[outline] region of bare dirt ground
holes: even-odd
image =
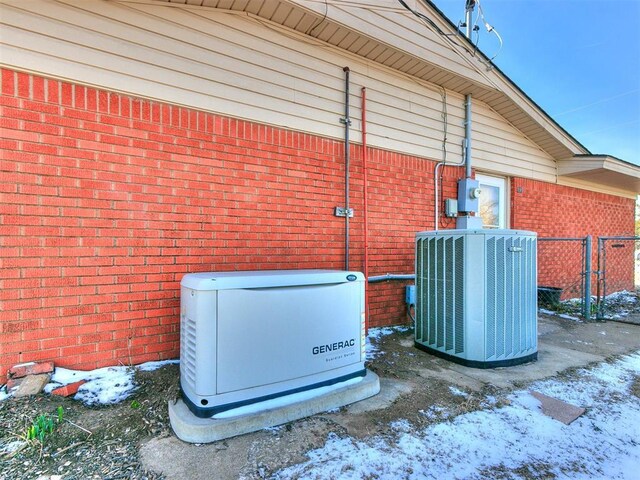
[[[46,436],[43,442],[33,440],[25,444],[23,449],[0,456],[0,479],[35,479],[45,475],[59,475],[61,479],[160,479],[162,475],[146,471],[139,461],[139,445],[142,440],[156,436],[170,434],[167,406],[167,401],[177,395],[179,370],[177,365],[168,365],[154,372],[137,372],[135,378],[139,388],[130,398],[116,405],[90,407],[72,399],[42,394],[0,402],[0,445],[24,439],[29,426],[41,414],[57,416],[58,407],[63,407],[63,419],[52,434]]]
[[[116,405],[90,407],[71,399],[42,394],[26,398],[10,399],[0,403],[0,444],[24,439],[28,427],[39,414],[49,414],[54,418],[60,405],[64,410],[63,420],[52,434],[48,435],[43,442],[30,441],[23,449],[3,457],[0,468],[0,480],[17,479],[58,478],[66,480],[83,479],[163,479],[164,475],[145,466],[140,457],[140,447],[148,442],[161,440],[169,449],[162,456],[185,446],[193,452],[195,464],[205,449],[221,459],[227,473],[213,478],[262,478],[283,467],[303,461],[307,451],[322,446],[329,434],[362,437],[374,434],[397,435],[389,423],[400,418],[410,419],[417,425],[425,425],[480,407],[484,393],[497,394],[497,390],[490,387],[466,398],[452,393],[446,380],[436,380],[418,388],[406,379],[415,376],[411,368],[427,368],[426,356],[412,347],[412,331],[385,336],[380,343],[385,352],[368,366],[380,375],[386,390],[402,396],[402,401],[392,400],[387,407],[353,414],[347,406],[338,411],[301,420],[282,426],[200,447],[188,446],[173,436],[168,418],[167,402],[177,398],[179,370],[178,365],[168,365],[151,372],[136,372],[137,390],[130,398]],[[415,405],[438,405],[438,409],[426,415],[415,409]],[[211,478],[209,472],[201,478]]]
[[[206,445],[191,445],[180,441],[172,433],[168,418],[167,403],[178,396],[178,365],[168,365],[151,372],[136,372],[135,378],[138,388],[127,400],[111,406],[89,407],[77,401],[43,394],[21,399],[9,399],[0,403],[0,480],[27,479],[69,480],[76,479],[249,479],[268,478],[279,469],[305,461],[308,450],[323,446],[330,436],[350,436],[360,438],[376,435],[391,438],[399,434],[393,422],[404,419],[418,427],[448,420],[460,414],[484,408],[487,395],[492,397],[497,408],[515,388],[522,388],[532,381],[555,376],[571,376],[574,370],[630,352],[640,350],[640,326],[612,322],[587,324],[541,314],[539,330],[539,361],[531,364],[494,370],[474,370],[437,358],[415,349],[411,328],[382,337],[375,343],[381,353],[366,366],[380,375],[382,390],[378,396],[340,409],[272,428]],[[39,414],[55,415],[59,405],[63,408],[63,421],[42,442],[33,440],[14,451],[2,450],[10,443],[24,439],[29,426]],[[554,478],[539,475],[550,470],[542,465],[527,466],[535,473],[517,472],[526,478]],[[486,471],[486,478],[510,478],[513,472]],[[636,379],[631,393],[640,397],[640,379]]]

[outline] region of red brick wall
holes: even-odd
[[[259,269],[344,268],[344,219],[333,216],[333,207],[344,205],[344,142],[235,120],[202,112],[9,71],[2,70],[0,197],[0,331],[2,335],[0,374],[11,364],[24,361],[50,359],[63,366],[88,368],[123,363],[178,357],[179,281],[186,272]],[[370,274],[413,272],[413,238],[416,231],[433,228],[433,162],[373,149],[369,150]],[[356,211],[351,223],[351,270],[363,269],[362,147],[352,145],[351,205]],[[405,322],[403,295],[401,284],[371,285],[371,325]],[[453,168],[445,186],[452,189],[457,178]]]
[[[539,237],[584,237],[592,234],[593,248],[592,264],[594,271],[597,267],[597,237],[602,236],[634,236],[635,200],[575,188],[513,177],[511,184],[511,224],[513,228],[537,231]],[[539,242],[539,262],[538,269],[540,285],[561,287],[565,289],[564,298],[578,297],[581,269],[581,245],[577,242]],[[632,246],[627,245],[628,258],[620,263],[620,268],[612,269],[607,280],[618,289],[634,289],[633,257]],[[596,286],[594,277],[592,293],[596,294]]]
[[[344,148],[342,142],[24,74],[6,70],[1,72],[0,124],[0,376],[12,364],[24,361],[50,359],[62,366],[84,368],[178,357],[179,281],[186,272],[261,269],[344,268],[344,219],[333,216],[334,206],[344,206]],[[370,275],[413,272],[415,232],[433,229],[433,161],[370,148],[368,154]],[[622,232],[633,222],[626,200],[514,178],[513,226],[556,232],[551,209],[578,211],[578,196],[618,206]],[[404,281],[369,285],[371,326],[405,323]],[[352,145],[351,204],[356,213],[351,223],[351,270],[363,270],[363,162],[361,145]],[[443,198],[455,196],[456,181],[464,172],[450,166],[444,171]],[[608,206],[596,212],[603,230],[612,235]],[[557,206],[559,190],[567,193],[562,202],[570,207]],[[455,223],[442,219],[441,228],[453,227]]]
[[[511,228],[529,229],[537,232],[540,237],[583,237],[587,235],[602,236],[634,235],[634,220],[635,202],[631,199],[538,181],[519,178],[513,178],[511,182]]]

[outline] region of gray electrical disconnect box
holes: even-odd
[[[446,199],[445,202],[445,216],[451,218],[455,217],[457,216],[458,208],[458,203],[456,199]]]

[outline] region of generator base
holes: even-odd
[[[217,414],[227,411],[277,398],[288,396],[292,394],[315,390],[321,387],[329,386],[352,379],[365,376],[367,372],[365,368],[327,381],[321,382],[263,396],[225,404],[217,405],[209,407],[201,407],[194,403],[185,393],[181,386],[182,399],[193,414],[201,418],[210,418]]]
[[[520,365],[526,363],[532,362],[537,360],[538,352],[523,356],[509,359],[501,360],[486,361],[470,360],[458,357],[429,347],[417,342],[414,342],[414,346],[419,349],[433,355],[470,368],[487,369]]]
[[[273,408],[268,408],[250,413],[226,418],[200,418],[192,413],[182,399],[175,402],[169,402],[169,412],[170,422],[174,432],[179,439],[191,443],[209,443],[275,426],[340,407],[362,400],[377,394],[380,390],[379,376],[368,370],[361,381],[327,390],[323,388],[317,395],[304,400]]]

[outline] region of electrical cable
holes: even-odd
[[[440,214],[445,210],[446,201],[443,188],[444,182],[444,171],[447,166],[462,166],[464,163],[464,157],[460,163],[447,163],[447,159],[448,153],[447,149],[448,133],[448,113],[447,108],[448,102],[446,89],[439,85],[442,102],[442,107],[441,116],[443,123],[442,160],[436,164],[434,172],[434,187],[435,191],[434,206],[434,227],[436,231],[441,227],[447,227],[455,219],[449,219]]]
[[[438,34],[443,37],[454,47],[454,51],[467,63],[471,66],[473,65],[470,59],[464,55],[458,49],[462,49],[470,55],[475,56],[473,52],[463,44],[454,41],[451,37],[462,36],[460,29],[460,23],[458,23],[455,33],[446,33],[434,22],[425,15],[410,8],[404,0],[398,0],[401,6],[406,10],[410,12],[425,23]],[[325,7],[325,11],[323,18],[310,27],[304,34],[308,36],[324,23],[328,16],[329,4],[336,5],[343,5],[356,6],[375,11],[385,11],[401,13],[401,10],[389,8],[380,8],[378,5],[364,4],[357,2],[330,0],[314,0],[318,3],[324,3]],[[291,38],[310,44],[327,48],[334,47],[312,36],[314,41],[306,41],[302,38],[289,34],[286,28],[282,27],[277,29],[267,21],[264,21],[255,15],[245,12],[247,18],[256,21],[272,30],[276,31]],[[490,70],[493,67],[480,57],[475,57]],[[483,75],[487,81],[497,89],[500,87],[495,84],[491,78]],[[416,81],[415,77],[409,76],[412,80]]]
[[[492,63],[494,59],[498,56],[502,49],[503,45],[503,41],[496,29],[487,23],[485,25],[489,32],[493,32],[499,40],[500,46],[498,50],[489,60],[490,63]],[[487,67],[489,68],[489,69],[494,67],[491,66],[493,65]]]
[[[480,10],[478,7],[478,11],[474,22],[469,31],[470,31],[470,36],[469,40],[473,41],[472,37],[475,32],[476,36],[476,40],[474,43],[474,49],[472,55],[473,56],[475,56],[478,50],[478,46],[480,38],[478,23],[478,22],[480,18]],[[477,3],[479,7],[479,0]]]
[[[444,186],[443,181],[444,175],[444,171],[447,165],[447,148],[446,144],[448,139],[448,123],[447,100],[447,95],[445,87],[441,87],[442,107],[441,117],[443,122],[442,160],[442,166],[439,179],[435,180],[439,182],[439,190],[441,193],[438,207],[440,215],[438,215],[440,227],[446,227],[448,223],[446,217],[440,214],[445,210],[446,200],[444,194]]]
[[[447,96],[446,89],[441,86],[442,107],[441,116],[443,123],[443,140],[442,145],[443,163],[446,163],[447,159],[447,148],[446,144],[448,139],[448,121],[447,100]]]
[[[402,9],[395,7],[386,6],[379,3],[371,2],[372,3],[362,0],[306,0],[307,2],[314,3],[328,3],[332,5],[359,8],[368,10],[372,11],[383,12],[394,12],[396,13],[402,11]]]
[[[397,0],[406,10],[410,12],[447,40],[454,48],[454,51],[467,63],[474,68],[475,68],[471,60],[461,53],[458,49],[462,49],[468,54],[473,57],[476,54],[462,43],[455,42],[451,37],[456,37],[460,36],[464,37],[458,28],[454,34],[447,34],[441,29],[430,19],[425,15],[409,7],[404,0]],[[491,61],[486,61],[479,57],[475,57],[487,68],[487,72],[492,69]],[[500,88],[491,78],[483,74],[481,75],[492,85],[499,90]]]
[[[407,313],[412,321],[415,328],[415,317],[411,312],[411,307],[413,306],[415,311],[415,304],[407,304]]]
[[[325,0],[325,12],[323,18],[320,20],[314,25],[308,29],[305,33],[307,35],[311,35],[315,30],[318,27],[327,19],[329,7],[328,4],[328,0]]]
[[[494,33],[498,40],[500,45],[498,50],[489,60],[489,62],[493,62],[494,59],[498,56],[502,49],[503,45],[503,41],[497,30],[491,25],[487,21],[484,14],[480,0],[477,0],[478,10],[478,15],[476,18],[476,25],[479,18],[481,18],[488,33]],[[486,66],[490,69],[493,66]],[[478,35],[479,38],[479,32]]]
[[[443,31],[428,17],[420,12],[414,10],[406,3],[402,0],[397,0],[403,7],[414,15],[418,18],[428,23],[435,31],[441,35],[446,36],[447,34]]]

